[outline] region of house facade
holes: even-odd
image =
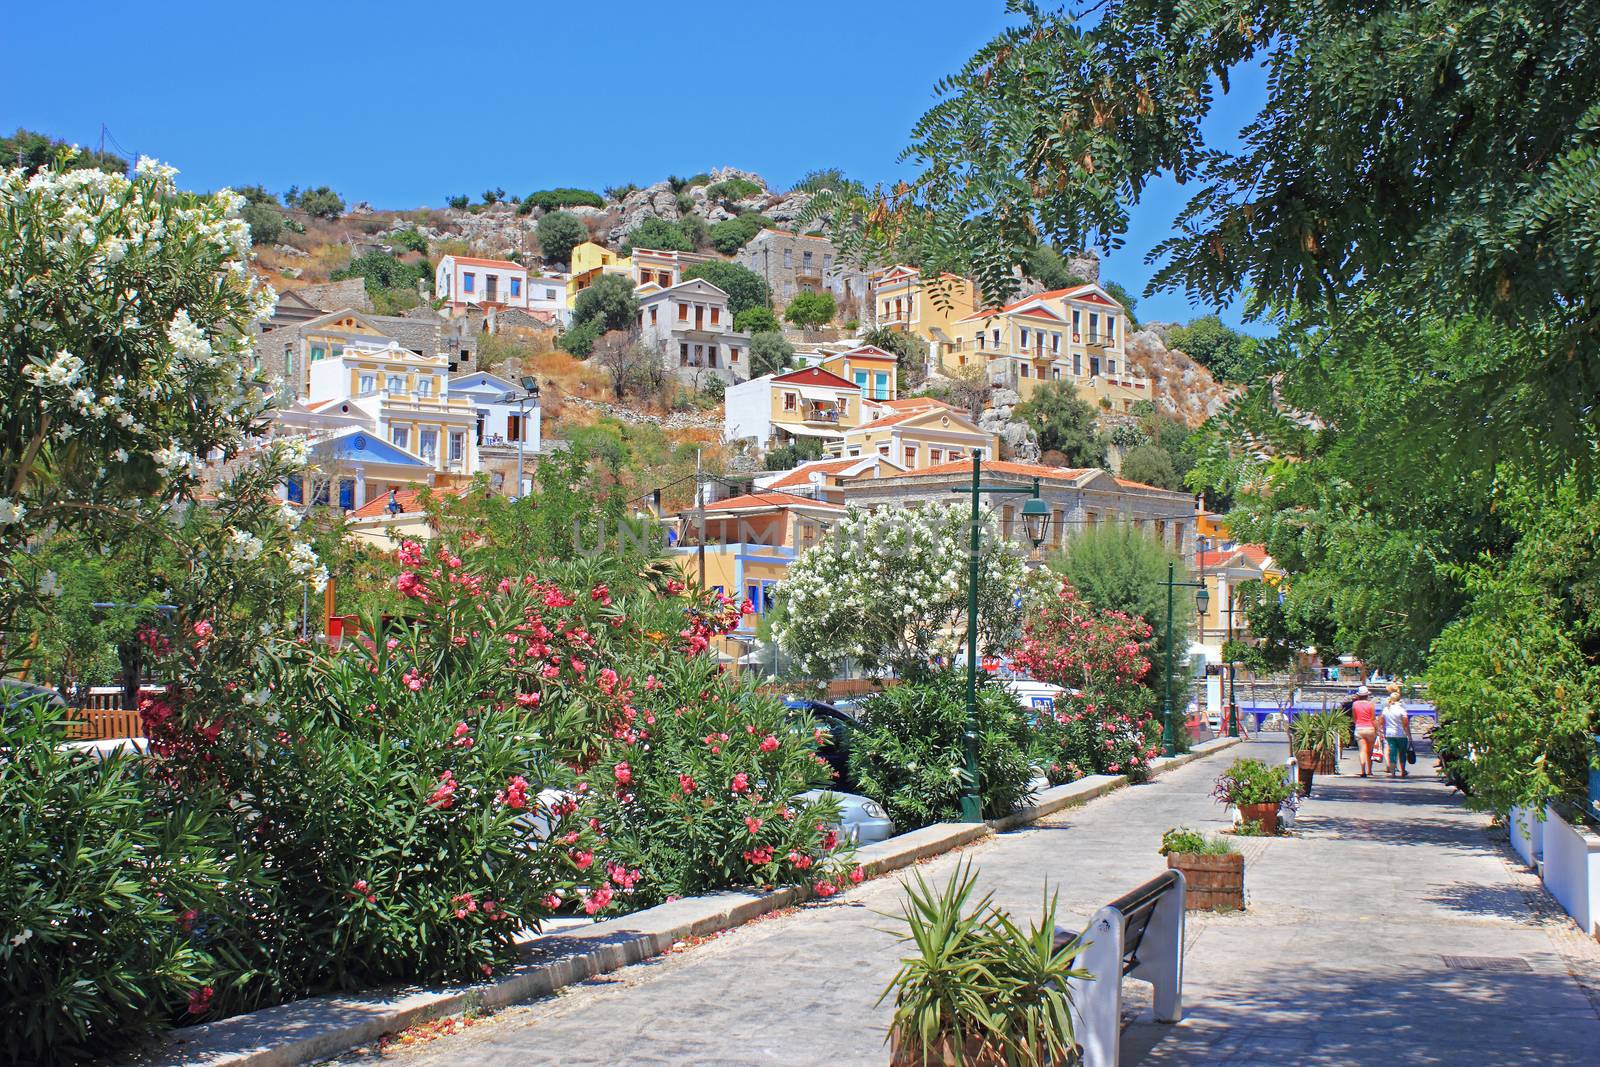
[[[279,381],[291,398],[312,399],[311,372],[320,361],[340,356],[350,346],[385,347],[391,342],[419,356],[443,360],[449,371],[472,365],[477,348],[477,332],[467,327],[467,319],[443,319],[430,309],[416,309],[417,315],[380,316],[346,307],[267,332],[258,343],[258,357],[272,364],[269,376]]]
[[[493,306],[526,310],[529,306],[529,273],[526,267],[512,261],[449,255],[444,255],[436,268],[435,299],[445,301],[454,309]]]
[[[976,290],[970,281],[951,274],[942,275],[934,282],[925,282],[919,269],[902,265],[896,265],[876,275],[873,280],[872,311],[877,327],[913,334],[932,345],[947,343],[955,336],[951,325],[978,310]]]
[[[1071,382],[1081,394],[1111,410],[1126,411],[1153,395],[1150,381],[1130,367],[1126,354],[1127,313],[1120,303],[1097,284],[1038,293],[998,308],[976,311],[951,323],[935,349],[942,372],[952,374],[973,365],[983,368],[993,385],[1018,392],[1025,401],[1044,381]]]
[[[728,382],[739,382],[748,378],[750,334],[734,331],[727,293],[704,279],[695,279],[663,288],[647,288],[638,292],[640,343],[658,350],[667,369],[678,376],[699,381],[712,374]]]
[[[1052,517],[1045,548],[1061,547],[1076,532],[1105,524],[1127,524],[1182,556],[1189,556],[1194,546],[1195,515],[1192,496],[1118,478],[1101,469],[1072,469],[985,459],[980,467],[983,484],[1031,489],[1036,478]],[[850,481],[843,488],[844,503],[872,508],[913,506],[922,503],[944,503],[951,499],[951,490],[971,487],[972,467],[970,456],[963,460],[906,472],[900,475]],[[1021,518],[1024,499],[1021,494],[984,495],[979,502],[998,518],[1003,535],[1021,540],[1026,537]]]
[[[847,459],[877,456],[892,460],[908,473],[967,460],[975,454],[985,458],[999,457],[999,437],[978,428],[964,412],[940,401],[930,400],[908,410],[891,410],[844,432],[841,441],[831,450]]]
[[[784,306],[801,291],[832,292],[842,319],[857,318],[869,297],[869,274],[844,262],[831,241],[825,237],[769,228],[761,230],[734,257],[735,261],[763,277],[776,303]]]
[[[728,387],[724,397],[724,440],[751,440],[764,451],[808,438],[820,439],[825,447],[842,444],[845,430],[871,419],[856,383],[819,367],[810,367],[775,375],[766,375]]]

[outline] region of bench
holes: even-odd
[[[1125,977],[1147,982],[1154,986],[1154,1017],[1158,1022],[1173,1023],[1182,1020],[1182,959],[1185,913],[1185,881],[1181,871],[1169,870],[1098,910],[1083,933],[1056,932],[1057,948],[1080,937],[1086,944],[1075,965],[1090,976],[1068,981],[1076,1041],[1081,1050],[1083,1067],[1118,1067],[1120,1053],[1122,981]]]

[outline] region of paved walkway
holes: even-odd
[[[1188,927],[1185,1023],[1172,1027],[1135,1024],[1124,1037],[1124,1064],[1362,1064],[1379,1062],[1572,1065],[1600,1063],[1600,950],[1554,910],[1481,817],[1464,811],[1430,775],[1408,781],[1321,779],[1291,839],[1240,839],[1247,857],[1248,912],[1229,916],[1194,915]],[[463,1033],[385,1057],[402,1066],[691,1064],[719,1067],[885,1064],[889,1005],[874,1006],[900,955],[882,913],[898,910],[900,875],[868,883],[847,895],[751,924],[704,944],[506,1011]],[[1083,919],[1102,903],[1165,868],[1156,851],[1162,830],[1174,825],[1221,829],[1223,812],[1208,796],[1212,779],[1243,749],[1236,749],[965,850],[1001,904],[1024,916],[1036,913],[1044,883],[1060,890],[1064,918]],[[1444,955],[1492,957],[1519,971],[1450,969]],[[945,855],[919,868],[930,879],[945,879],[959,858]],[[1248,754],[1282,759],[1282,743],[1252,742]],[[1133,1008],[1148,1002],[1141,985],[1129,983]]]

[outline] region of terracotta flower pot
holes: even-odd
[[[1246,822],[1256,822],[1267,835],[1276,834],[1278,830],[1278,804],[1273,802],[1239,806],[1242,819]]]
[[[1245,906],[1244,895],[1244,858],[1241,854],[1221,855],[1168,854],[1168,868],[1182,871],[1185,877],[1186,887],[1185,910],[1243,910]]]

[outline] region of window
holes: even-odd
[[[433,379],[430,377],[419,377],[417,384],[417,395],[420,397],[431,397],[433,394]]]
[[[889,399],[889,372],[875,372],[876,394],[875,399],[881,400],[885,400]]]
[[[732,364],[738,364],[740,360],[741,349],[739,347],[729,346],[730,362]]]
[[[1117,365],[1115,359],[1107,358],[1107,373],[1113,375],[1117,373]]]
[[[915,468],[917,464],[918,448],[914,445],[909,445],[904,447],[903,452],[904,465],[909,468]]]
[[[438,449],[438,430],[430,428],[424,428],[419,431],[419,453],[425,460],[433,461],[437,459]]]
[[[1108,342],[1114,342],[1116,333],[1116,318],[1112,315],[1108,315],[1106,319],[1106,338]]]
[[[713,326],[719,324],[720,320],[720,308],[716,306],[712,306],[710,309],[710,322]]]
[[[855,383],[860,391],[862,396],[869,396],[868,389],[868,371],[861,370],[853,373]]]
[[[514,443],[522,440],[523,416],[519,413],[507,415],[507,431],[506,440]]]
[[[376,392],[377,388],[377,378],[375,373],[364,373],[359,376],[359,384],[358,389],[359,393],[364,395]]]
[[[793,263],[792,249],[786,247],[783,251],[783,266],[788,269],[792,269]]]
[[[1028,328],[1024,327],[1020,329],[1020,347],[1026,350],[1029,346],[1030,333]]]
[[[1102,340],[1099,330],[1099,315],[1095,312],[1091,312],[1088,317],[1089,321],[1089,333],[1091,341],[1098,342]]]
[[[961,450],[953,448],[948,451],[947,456],[948,461],[952,462],[956,462],[963,459],[963,454]]]
[[[509,292],[512,297],[520,297],[521,293],[521,279],[513,277],[509,279]]]
[[[882,443],[877,446],[877,454],[885,458],[889,457],[891,449],[889,443]]]
[[[460,462],[464,460],[466,447],[466,435],[464,431],[452,431],[450,435],[449,458],[452,462]]]
[[[355,479],[341,479],[339,483],[339,507],[346,510],[350,510],[356,507],[355,496]]]
[[[334,344],[331,346],[330,357],[333,358],[340,358],[344,353],[345,346],[341,344]]]
[[[838,412],[841,418],[848,416],[849,405],[849,401],[848,397],[841,396],[838,401]]]
[[[544,299],[547,301],[554,301],[556,298],[556,290],[548,288],[545,291]]]
[[[980,331],[975,336],[976,346],[979,351],[985,350],[986,346],[986,335]]]
[[[1075,377],[1082,377],[1082,353],[1073,353],[1073,373]]]
[[[403,393],[405,390],[405,377],[401,374],[389,374],[386,379],[386,388],[389,393]]]
[[[707,366],[715,368],[719,366],[719,350],[716,344],[706,345],[707,362]]]
[[[393,427],[391,431],[391,439],[394,444],[402,448],[409,448],[409,429],[405,427]]]
[[[1019,370],[1019,374],[1021,378],[1030,378],[1030,366],[1025,362],[1021,362],[1018,364]]]
[[[792,392],[783,392],[783,411],[792,411],[796,410],[797,404],[797,394]]]
[[[686,343],[680,343],[680,366],[689,366],[689,345]]]
[[[934,466],[939,465],[943,460],[943,454],[942,449],[929,447],[929,465]]]
[[[467,293],[471,293],[475,291],[475,273],[468,272],[463,274],[463,291]]]
[[[813,263],[813,253],[810,251],[804,251],[802,259],[804,269],[811,270]]]
[[[825,252],[823,259],[824,271],[831,271],[833,263],[833,255]]]
[[[1074,308],[1072,314],[1072,328],[1075,340],[1079,339],[1081,327],[1081,313],[1080,309]]]
[[[992,343],[994,348],[999,349],[1001,346],[1001,332],[997,327],[991,331],[992,335]]]
[[[325,358],[325,348],[320,345],[312,345],[310,349],[310,361],[313,362],[319,361]]]
[[[1101,362],[1100,357],[1090,356],[1090,373],[1091,377],[1099,378],[1101,371]]]
[[[1051,379],[1057,381],[1061,380],[1061,367],[1051,367]]]
[[[677,320],[681,322],[687,322],[689,315],[689,304],[681,302],[677,304],[678,311]]]
[[[748,583],[746,589],[747,599],[749,602],[751,611],[758,614],[761,612],[762,596],[762,586],[758,583]]]
[[[1059,332],[1053,332],[1050,334],[1051,342],[1051,350],[1053,354],[1060,352],[1060,346],[1061,336]]]

